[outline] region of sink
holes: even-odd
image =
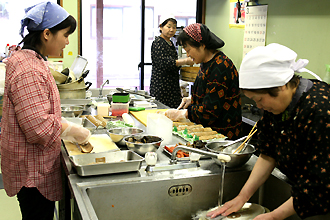
[[[163,220],[190,220],[192,215],[201,210],[206,210],[216,206],[218,202],[221,179],[221,174],[217,165],[213,163],[211,169],[204,169],[200,167],[194,167],[184,166],[179,169],[167,169],[158,167],[154,172],[145,172],[145,166],[138,171],[126,174],[105,175],[94,177],[81,178],[75,174],[69,175],[69,179],[79,211],[81,219],[104,220],[114,219],[119,220],[135,219],[152,220],[156,219]],[[225,174],[223,201],[227,201],[236,196],[250,174],[249,170],[237,172],[230,172]]]

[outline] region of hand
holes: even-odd
[[[181,103],[177,109],[184,109],[188,108],[188,107],[191,103],[191,97],[189,96],[190,97],[185,97],[183,98]]]
[[[79,144],[83,144],[87,143],[91,135],[90,131],[87,129],[81,126],[71,122],[66,122],[68,125],[66,129],[62,132],[61,137],[62,139],[67,140],[74,142],[76,142]]]
[[[233,199],[227,202],[223,205],[217,209],[208,213],[207,212],[207,216],[213,218],[221,214],[223,216],[228,216],[228,215],[241,209],[245,203],[245,201],[239,196],[238,196]]]
[[[277,219],[272,216],[272,212],[269,213],[261,214],[255,217],[253,220],[274,220]]]
[[[182,110],[170,109],[166,111],[165,112],[165,116],[166,116],[173,121],[179,121],[187,118],[186,113],[187,115],[187,111],[186,109]]]
[[[186,66],[187,65],[193,66],[195,64],[193,60],[189,57],[185,59]]]

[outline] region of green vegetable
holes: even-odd
[[[108,121],[106,127],[108,129],[120,127],[134,127],[130,124],[126,123],[123,121],[117,120],[119,121]]]

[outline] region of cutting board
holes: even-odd
[[[149,109],[151,110],[135,111],[130,111],[131,116],[132,115],[140,122],[145,126],[147,126],[147,115],[150,113],[155,113],[159,111],[164,112],[168,109]]]
[[[112,151],[120,150],[117,146],[111,139],[107,134],[94,134],[93,136],[92,134],[89,140],[89,141],[94,148],[93,149],[91,152],[92,153],[96,153],[109,151],[114,150]],[[70,156],[75,155],[84,154],[86,153],[82,153],[75,143],[73,143],[69,141],[64,140],[65,148],[66,148],[69,155]]]

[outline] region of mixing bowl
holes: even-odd
[[[65,117],[77,117],[81,115],[84,109],[85,108],[81,106],[71,105],[61,105],[62,116]]]
[[[220,142],[213,142],[206,144],[205,148],[212,152],[218,153],[222,153],[230,156],[231,157],[231,161],[227,163],[226,162],[226,167],[233,168],[239,167],[244,165],[250,158],[255,151],[255,147],[253,145],[249,144],[248,144],[243,152],[233,154],[233,153],[242,143],[243,142],[239,142],[225,148],[223,147],[222,146],[232,141],[222,141]],[[217,164],[221,165],[221,164],[220,160],[216,159],[217,158],[212,158]]]
[[[107,131],[108,135],[111,137],[112,141],[119,145],[125,145],[125,143],[123,140],[124,137],[136,134],[139,134],[144,132],[144,130],[138,128],[128,127],[121,127],[119,128],[112,128]]]
[[[123,139],[127,146],[129,150],[131,150],[141,155],[145,155],[145,153],[150,152],[154,152],[158,149],[160,145],[163,140],[161,137],[150,135],[132,135],[130,136],[124,137],[124,139]]]

